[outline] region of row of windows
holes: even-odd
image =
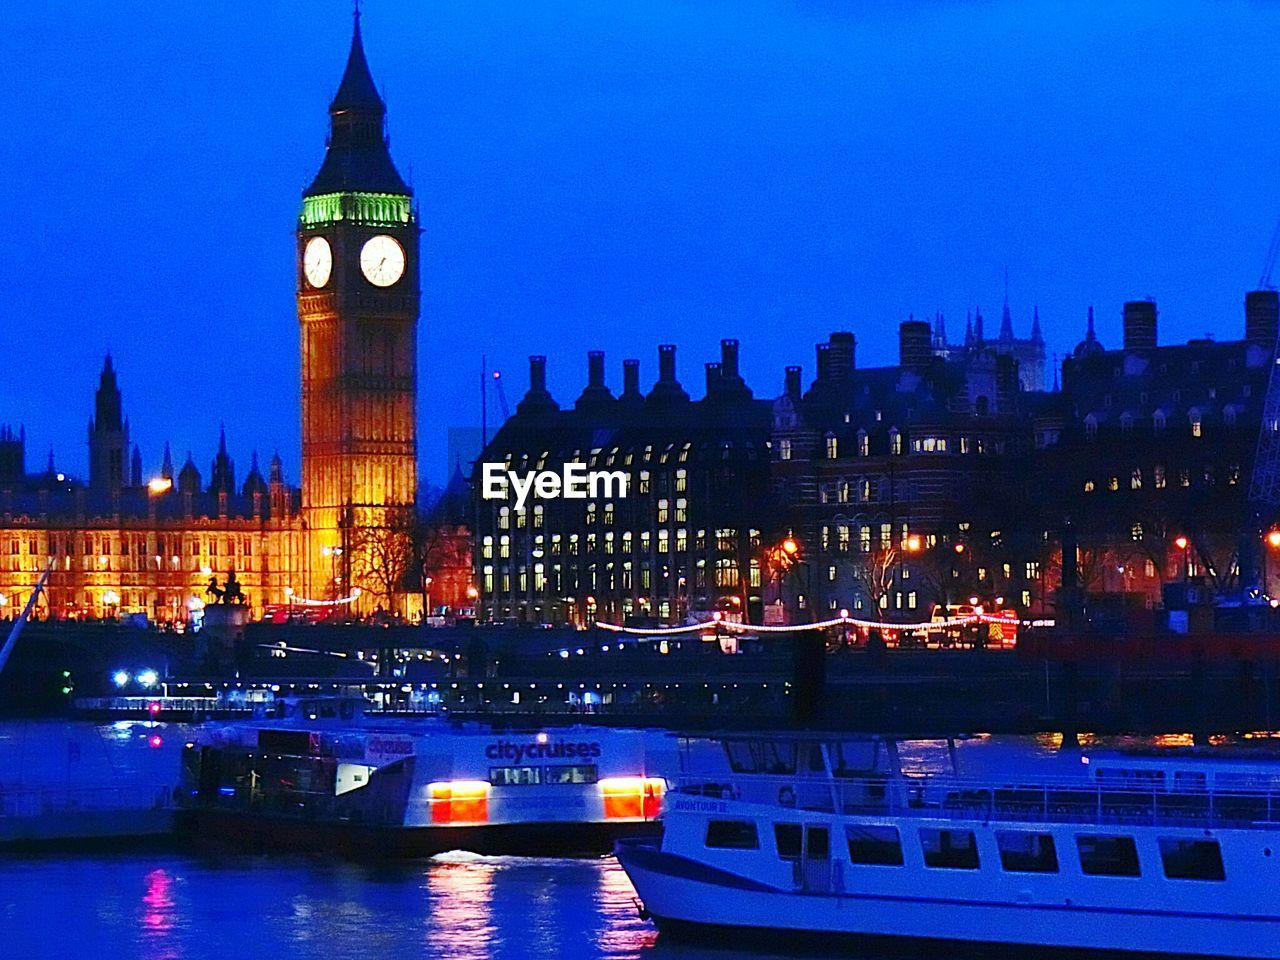
[[[926,435],[911,439],[910,449],[913,454],[941,454],[957,451],[961,454],[983,454],[988,453],[1003,454],[1006,450],[1005,440],[964,435],[954,439],[938,435]],[[837,436],[829,432],[824,439],[824,451],[826,459],[836,459],[850,452]],[[872,455],[870,439],[866,431],[859,431],[853,440],[852,451],[857,457],[868,457]],[[888,454],[893,455],[902,455],[905,449],[902,433],[894,427],[888,433]],[[795,448],[790,438],[779,438],[778,442],[778,459],[788,461],[793,459]]]
[[[1222,881],[1226,876],[1217,840],[1179,837],[1159,837],[1158,844],[1165,878]],[[1081,834],[1075,837],[1080,869],[1085,875],[1138,877],[1142,874],[1135,838],[1122,835]],[[998,829],[995,833],[1002,869],[1008,872],[1057,874],[1061,868],[1053,835],[1046,833]],[[918,833],[923,862],[929,868],[977,870],[981,865],[976,837],[972,830],[921,828]],[[900,833],[894,826],[846,826],[846,838],[850,863],[863,865],[901,866],[904,862]],[[755,821],[710,820],[704,842],[709,849],[759,849],[759,839]],[[802,856],[802,826],[794,823],[774,823],[774,839],[779,858],[797,860]],[[809,827],[806,832],[810,838],[807,858],[828,858],[828,827]]]
[[[49,538],[49,553],[71,555],[78,552],[87,558],[96,555],[107,556],[117,552],[121,556],[145,556],[166,554],[170,545],[174,551],[181,551],[183,538],[175,535],[171,540],[163,536],[156,537],[152,548],[147,537],[120,537],[117,551],[113,549],[113,538],[109,535],[96,536],[92,534],[84,534],[77,552],[75,537],[69,535],[64,538],[54,535]],[[252,556],[254,552],[252,536],[239,538],[189,538],[186,544],[191,556]],[[25,545],[27,555],[44,554],[36,537],[11,537],[9,541],[9,555],[19,555]]]
[[[1150,476],[1150,484],[1155,489],[1167,489],[1170,479],[1164,465],[1155,465]],[[1142,469],[1135,466],[1129,473],[1127,484],[1129,490],[1142,490],[1147,479]],[[1214,486],[1217,481],[1217,472],[1213,464],[1205,464],[1197,479],[1201,481],[1203,486]],[[1240,473],[1240,464],[1228,464],[1225,471],[1225,477],[1227,485],[1235,485],[1239,483]],[[1192,471],[1188,468],[1183,468],[1178,471],[1176,479],[1179,486],[1185,488],[1192,486]],[[1113,475],[1104,483],[1107,489],[1114,492],[1121,489],[1122,481],[1120,475]],[[1094,492],[1099,486],[1094,479],[1089,478],[1084,481],[1083,488],[1086,493]]]
[[[489,783],[502,786],[581,784],[589,784],[597,782],[598,776],[597,766],[593,764],[575,765],[517,766],[490,767]]]

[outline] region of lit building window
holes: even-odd
[[[895,428],[890,431],[889,437],[890,453],[893,455],[900,455],[903,451],[902,434]]]
[[[829,459],[836,459],[838,456],[838,439],[832,434],[826,435],[826,457]]]
[[[864,457],[869,456],[869,437],[865,430],[859,430],[857,436],[858,455]]]
[[[1130,480],[1130,490],[1137,490],[1141,489],[1143,484],[1141,468],[1134,468],[1131,473]]]
[[[790,439],[783,438],[779,442],[779,459],[783,461],[788,461],[792,459],[792,443]]]

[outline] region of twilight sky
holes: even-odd
[[[1051,351],[1070,350],[1093,303],[1104,343],[1118,342],[1122,300],[1150,296],[1159,301],[1161,342],[1242,333],[1242,293],[1256,285],[1280,205],[1280,5],[1270,2],[1083,2],[916,0],[873,5],[832,0],[404,0],[365,0],[364,32],[370,64],[388,102],[393,156],[419,196],[424,239],[420,406],[422,463],[432,480],[446,475],[445,428],[477,423],[480,354],[506,373],[512,405],[526,387],[526,355],[547,353],[552,393],[571,403],[585,382],[587,349],[605,349],[609,383],[618,388],[623,357],[640,356],[645,387],[655,377],[657,343],[678,342],[679,376],[696,396],[722,336],[741,338],[744,375],[759,394],[776,395],[786,362],[813,368],[813,344],[836,328],[856,331],[860,366],[894,362],[898,321],[943,310],[954,338],[975,304],[997,329],[1006,268],[1017,333],[1025,335],[1037,303]],[[0,421],[27,426],[29,470],[41,467],[52,444],[61,468],[87,473],[84,430],[103,353],[112,351],[147,473],[156,470],[165,438],[207,472],[222,420],[242,480],[252,449],[281,452],[291,482],[299,478],[298,369],[292,233],[303,187],[322,160],[328,105],[345,61],[351,26],[348,0],[51,1],[7,5],[0,37],[0,83],[9,105],[1,145]]]

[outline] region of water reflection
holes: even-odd
[[[174,960],[181,955],[180,946],[173,935],[176,925],[173,880],[169,872],[162,868],[156,868],[147,872],[143,878],[144,890],[139,909],[139,938],[141,942],[141,956],[146,960]]]
[[[427,869],[425,883],[428,898],[426,936],[427,955],[452,960],[481,960],[490,956],[496,933],[493,916],[494,876],[500,867],[477,858],[472,861],[436,863]]]

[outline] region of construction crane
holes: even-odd
[[[1258,289],[1272,289],[1271,280],[1273,269],[1280,252],[1280,221],[1278,221],[1272,235],[1263,267]]]
[[[491,379],[494,384],[504,423],[510,416],[509,407],[502,381],[501,371],[495,370],[490,374],[487,368],[487,356],[482,355],[480,384],[481,418],[482,448],[487,447],[489,438],[488,425],[488,385]]]
[[[492,374],[492,378],[494,382],[499,404],[503,418],[503,422],[510,418],[510,411],[503,384],[501,371],[495,370]]]

